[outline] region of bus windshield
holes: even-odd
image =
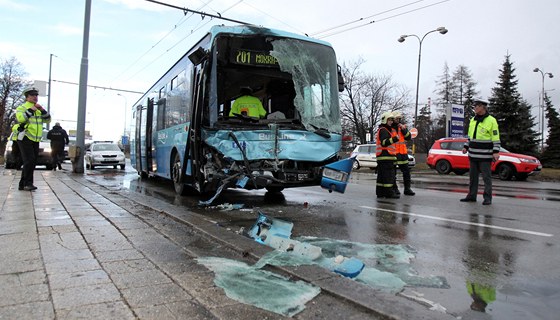
[[[215,90],[210,90],[211,94],[217,95],[217,100],[211,97],[210,101],[219,101],[220,105],[215,107],[222,116],[227,117],[232,103],[240,94],[239,90],[243,87],[250,87],[257,98],[261,100],[269,119],[283,119],[302,125],[309,130],[320,128],[333,132],[341,132],[338,96],[337,64],[334,51],[328,46],[297,39],[254,35],[241,37],[219,37],[216,44],[217,69],[214,74],[217,79]]]

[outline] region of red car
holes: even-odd
[[[436,141],[431,148],[426,161],[428,166],[441,174],[448,174],[452,171],[459,176],[469,171],[469,162],[468,155],[462,153],[463,146],[467,140],[466,138],[443,138]],[[510,180],[515,176],[516,180],[526,180],[528,176],[540,173],[542,166],[540,162],[537,158],[527,155],[512,153],[503,148],[499,152],[500,156],[498,161],[492,163],[491,169],[493,173],[498,175],[501,180]]]

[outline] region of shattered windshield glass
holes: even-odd
[[[313,126],[326,129],[332,132],[341,132],[339,108],[336,62],[333,50],[329,47],[292,39],[280,39],[272,41],[273,50],[270,55],[276,58],[281,70],[292,75],[296,93],[294,103],[301,116],[302,123],[310,131]]]

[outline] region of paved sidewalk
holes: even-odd
[[[169,319],[182,317],[211,319],[215,317],[198,307],[192,296],[160,270],[123,234],[122,230],[150,230],[145,226],[139,225],[135,227],[123,225],[141,223],[125,210],[69,177],[68,173],[36,170],[35,175],[35,185],[39,188],[33,192],[17,190],[20,171],[2,170],[0,176],[0,319],[74,319],[78,318],[99,319]],[[162,237],[160,241],[161,247],[173,245]]]
[[[196,257],[215,256],[254,262],[272,249],[222,228],[207,217],[195,214],[186,209],[135,192],[113,191],[88,181],[87,175],[79,175],[64,171],[36,170],[34,178],[38,189],[31,192],[17,190],[20,171],[0,169],[0,319],[245,319],[249,318],[282,319],[286,317],[234,301],[214,284],[214,274],[196,261]],[[435,313],[416,303],[406,303],[404,299],[380,292],[315,266],[278,267],[284,273],[318,286],[324,292],[295,317],[301,319],[370,319],[378,317],[404,319],[448,319],[445,315]]]

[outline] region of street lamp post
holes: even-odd
[[[51,102],[50,104],[51,98],[51,78],[52,60],[53,56],[57,57],[57,56],[51,53],[50,55],[49,62],[49,72],[48,87],[48,91],[47,96],[48,94],[47,101],[47,112],[51,113],[50,112]],[[50,124],[48,122],[47,124],[47,130],[51,129],[50,128]]]
[[[443,35],[449,31],[444,27],[440,27],[430,31],[424,34],[422,38],[414,34],[408,35],[401,35],[397,42],[403,43],[407,37],[414,37],[418,39],[419,43],[418,63],[417,70],[417,78],[416,91],[415,108],[414,127],[418,126],[417,125],[418,107],[419,88],[420,72],[421,60],[422,44],[425,37],[429,34],[434,32],[438,32]]]
[[[127,106],[127,98],[123,95],[119,93],[117,93],[117,95],[123,97],[125,102],[124,112],[124,116],[123,133],[123,140],[126,135],[126,124]],[[123,142],[124,144],[124,141]]]
[[[545,95],[544,84],[545,76],[548,76],[549,78],[553,78],[553,74],[549,72],[544,72],[542,69],[536,68],[532,71],[535,72],[540,72],[542,79],[542,86],[541,97],[539,98],[540,102],[540,112],[541,116],[540,120],[541,124],[541,153],[544,149],[544,133],[545,129],[544,118],[544,113]]]

